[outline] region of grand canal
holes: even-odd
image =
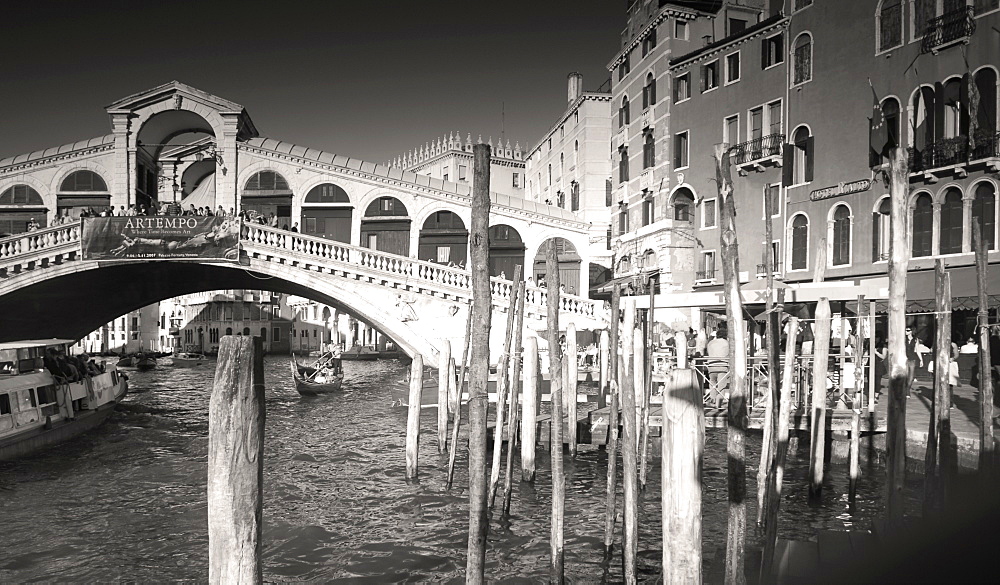
[[[404,387],[405,366],[396,361],[347,362],[344,394],[306,400],[295,394],[285,358],[269,357],[266,363],[267,432],[265,441],[264,574],[268,582],[460,582],[464,571],[467,521],[465,457],[460,453],[455,489],[445,490],[446,458],[439,456],[433,439],[434,411],[424,412],[419,481],[405,481],[403,447],[406,410],[392,404],[391,387]],[[131,394],[104,426],[80,439],[27,460],[0,464],[0,512],[2,516],[0,581],[205,581],[208,573],[206,486],[208,404],[215,364],[199,368],[177,370],[165,364],[152,372],[130,372]],[[515,482],[511,518],[491,522],[487,566],[488,578],[539,582],[547,576],[549,496],[548,456],[539,449],[539,475],[534,485]],[[805,455],[791,454],[779,535],[808,540],[819,528],[865,527],[880,505],[882,470],[865,470],[854,515],[848,511],[846,468],[833,466],[827,474],[824,507],[811,507],[806,503]],[[601,451],[583,453],[567,466],[566,568],[568,577],[579,582],[600,582],[604,573],[602,543],[606,457]],[[721,580],[726,523],[725,430],[708,430],[704,471],[704,546],[707,581]],[[640,567],[643,579],[655,579],[659,557],[659,466],[654,459],[642,509]],[[755,494],[755,462],[748,473],[748,494]],[[750,456],[756,461],[760,437],[750,437]],[[611,581],[620,576],[620,559],[612,562]],[[755,517],[755,502],[749,502],[748,518]]]

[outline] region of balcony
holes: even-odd
[[[616,132],[613,138],[613,148],[617,149],[622,146],[627,144],[627,126],[623,126]]]
[[[716,269],[708,269],[706,270],[701,270],[696,272],[695,277],[695,284],[710,284],[715,282],[716,274]]]
[[[640,119],[640,127],[644,130],[648,129],[653,127],[653,120],[652,107],[642,112]]]
[[[938,17],[928,20],[921,46],[922,53],[936,53],[952,45],[960,43],[967,43],[974,32],[976,27],[973,6],[965,6],[946,13]]]
[[[1000,132],[995,133],[991,132],[983,132],[977,131],[975,134],[976,138],[971,149],[970,162],[975,163],[979,161],[985,162],[988,167],[994,172],[1000,172]]]
[[[757,265],[756,274],[757,278],[766,278],[766,263],[761,263]],[[773,277],[781,279],[780,267],[780,263],[776,260],[773,265],[773,269],[772,273]]]
[[[974,140],[970,142],[966,135],[941,139],[927,145],[921,150],[912,147],[908,148],[909,156],[909,168],[911,175],[920,175],[926,182],[934,183],[942,176],[954,175],[960,178],[967,176],[966,166],[984,164],[994,171],[1000,170],[1000,133],[976,130]]]
[[[653,181],[653,174],[652,169],[646,169],[641,173],[640,178],[640,189],[644,191],[650,191],[654,188]]]
[[[780,167],[782,163],[782,149],[786,135],[775,133],[735,145],[730,148],[731,161],[737,168],[740,176],[746,176],[750,170],[761,172],[770,167]]]

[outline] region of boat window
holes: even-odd
[[[10,398],[8,394],[0,394],[0,415],[4,415],[11,414],[11,407]]]
[[[34,358],[21,359],[18,363],[18,373],[27,373],[43,367],[43,358],[39,357],[32,357]]]
[[[36,389],[39,404],[42,408],[42,416],[56,415],[60,412],[57,402],[56,386],[52,385],[43,386]]]
[[[15,365],[13,361],[3,359],[3,357],[0,357],[0,375],[11,375],[15,374]]]
[[[19,391],[19,408],[18,410],[22,412],[27,410],[36,408],[37,406],[35,398],[35,394],[33,389],[27,389]]]

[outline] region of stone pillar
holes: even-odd
[[[129,111],[111,113],[113,132],[115,136],[114,164],[113,177],[110,177],[111,203],[117,210],[122,204],[127,207],[130,203],[129,194],[129,152],[130,148],[129,131]]]
[[[411,221],[410,232],[410,238],[409,257],[414,259],[418,258],[419,242],[420,228],[423,227],[415,221]],[[471,258],[471,256],[467,256],[467,258]]]
[[[969,253],[973,252],[971,238],[972,240],[972,206],[974,198],[974,194],[970,192],[963,194],[963,225],[964,226],[962,237],[962,253]]]
[[[588,258],[581,256],[580,267],[580,271],[578,295],[589,300],[590,296],[590,288],[589,275],[590,263]]]
[[[239,164],[237,148],[237,138],[239,126],[239,113],[222,113],[224,122],[223,135],[215,137],[217,145],[216,150],[220,158],[216,162],[216,198],[215,207],[221,204],[227,212],[232,206],[239,213],[238,196],[240,187],[237,183],[239,176]]]
[[[940,243],[941,207],[940,202],[934,202],[933,205],[932,238],[932,256],[938,254],[940,250]]]

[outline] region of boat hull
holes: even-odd
[[[207,357],[203,356],[199,358],[194,358],[173,356],[172,361],[172,366],[185,368],[201,366],[209,363],[209,359]]]
[[[315,368],[298,364],[293,358],[291,362],[291,371],[295,382],[296,388],[300,395],[305,396],[317,396],[337,392],[341,389],[343,381],[343,374],[339,374],[330,381],[321,383],[306,380],[305,376],[311,375],[316,371]]]

